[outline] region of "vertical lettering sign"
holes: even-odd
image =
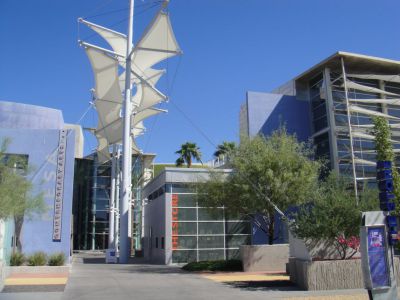
[[[385,234],[384,227],[372,227],[368,229],[368,255],[370,271],[373,289],[377,288],[390,286],[388,269],[386,253],[387,251],[385,244]]]
[[[53,242],[61,242],[62,218],[63,199],[64,191],[64,180],[65,170],[66,150],[66,146],[67,130],[61,130],[59,137],[59,142],[57,154],[56,176],[55,195],[54,206],[53,229]]]
[[[176,194],[172,194],[172,250],[174,250],[178,249],[178,231],[179,223],[177,222],[178,220],[178,195]]]

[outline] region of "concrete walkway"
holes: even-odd
[[[38,290],[27,293],[23,292],[11,293],[0,293],[0,300],[34,300],[38,299],[53,300],[116,300],[154,300],[158,299],[173,300],[205,300],[213,299],[224,300],[241,299],[245,300],[272,299],[291,299],[295,300],[316,299],[368,299],[366,292],[362,290],[351,290],[312,292],[300,291],[288,281],[286,276],[244,273],[195,274],[182,271],[179,267],[173,267],[158,265],[149,265],[140,260],[133,260],[132,264],[124,265],[104,264],[104,256],[97,254],[80,254],[74,256],[73,265],[64,292],[46,292]]]
[[[138,299],[142,300],[169,299],[195,300],[216,299],[221,300],[242,299],[246,300],[269,299],[368,299],[365,290],[328,291],[324,292],[309,292],[301,291],[281,278],[271,280],[255,281],[236,281],[228,280],[221,282],[221,276],[226,278],[238,275],[220,274],[216,278],[207,274],[193,274],[182,271],[177,267],[144,264],[141,260],[134,261],[132,265],[107,265],[103,263],[104,258],[91,255],[81,255],[75,257],[73,266],[62,300],[109,300]]]

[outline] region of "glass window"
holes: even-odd
[[[197,247],[197,237],[195,236],[178,236],[177,239],[177,249],[196,249]]]
[[[174,213],[177,209],[178,213],[178,221],[196,221],[197,219],[196,208],[174,208],[172,209],[172,213],[174,216]]]
[[[242,222],[226,222],[226,234],[251,234],[251,224],[250,222],[246,222],[240,221]]]
[[[104,232],[107,233],[109,230],[109,226],[108,222],[104,222],[98,221],[99,222],[95,222],[95,232],[101,234]]]
[[[199,225],[199,234],[223,234],[223,233],[224,227],[223,229],[224,223],[222,222],[199,222],[198,227]]]
[[[241,245],[245,245],[250,244],[250,235],[226,235],[226,247],[229,248],[236,248],[240,246]]]
[[[219,260],[223,260],[224,258],[224,250],[199,250],[199,261]]]
[[[226,249],[226,259],[240,259],[240,249]]]
[[[175,194],[172,196],[177,198],[175,199],[177,200],[173,201],[172,200],[173,206],[184,207],[196,207],[196,194]]]
[[[175,235],[177,232],[177,235],[193,235],[197,234],[197,222],[174,222],[172,226],[173,234]]]
[[[102,200],[96,199],[96,210],[107,210],[109,207],[109,201],[107,200]]]
[[[184,184],[179,184],[175,183],[173,184],[172,185],[172,193],[193,193],[194,191],[194,187],[192,185]]]
[[[199,244],[199,248],[224,248],[224,236],[199,236],[199,241],[198,239]]]
[[[216,220],[223,220],[223,209],[221,208],[199,208],[198,211],[198,216],[199,220],[203,221]]]
[[[108,211],[104,211],[96,210],[96,221],[100,221],[107,222],[109,218],[109,213]]]
[[[196,250],[174,250],[172,253],[172,262],[175,263],[184,263],[196,261],[197,257],[197,255]]]

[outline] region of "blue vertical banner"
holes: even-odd
[[[386,254],[387,252],[385,238],[385,231],[383,226],[378,227],[368,227],[368,253],[369,265],[372,283],[372,288],[390,287],[389,271]]]

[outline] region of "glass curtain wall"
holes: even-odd
[[[349,102],[350,126],[350,131],[348,123],[348,109],[346,101],[344,81],[342,71],[330,71],[330,81],[331,95],[327,95],[327,90],[326,90],[313,98],[313,91],[317,94],[317,86],[313,80],[310,81],[310,95],[312,104],[314,98],[320,99],[330,97],[332,98],[334,111],[334,119],[330,122],[335,125],[330,129],[336,137],[337,143],[338,170],[343,176],[353,177],[352,157],[350,141],[350,133],[351,132],[353,140],[353,152],[355,163],[355,170],[358,188],[362,188],[363,183],[374,183],[376,174],[376,155],[375,150],[374,137],[371,131],[373,127],[373,117],[377,115],[383,115],[392,125],[399,122],[400,118],[400,108],[398,105],[390,105],[380,102],[393,98],[398,99],[400,94],[400,84],[377,79],[378,75],[370,75],[358,74],[353,70],[346,70],[347,76],[347,89]],[[327,153],[331,147],[327,147],[325,142],[328,138],[328,134],[318,136],[314,139],[317,150],[317,156],[321,156],[321,153]],[[398,129],[392,128],[392,135],[394,140],[396,140],[396,136],[400,136]],[[315,129],[320,129],[319,123],[324,123],[315,118],[313,120]],[[400,149],[400,142],[393,142],[394,149]],[[391,92],[399,95],[388,95],[384,92]],[[316,115],[324,115],[321,109]],[[314,112],[318,111],[313,108]],[[397,121],[394,117],[399,118]]]
[[[208,208],[199,206],[196,200],[196,195],[193,190],[184,185],[176,184],[167,184],[165,188],[167,193],[172,193],[172,261],[174,263],[182,263],[194,261],[214,260],[218,260],[239,258],[239,246],[245,244],[249,244],[251,240],[251,223],[247,220],[243,220],[236,216],[229,216],[224,208]]]
[[[101,165],[97,164],[97,159],[94,160],[92,183],[93,181],[92,192],[92,214],[91,225],[92,229],[89,235],[92,245],[91,250],[106,249],[108,245],[109,221],[109,204],[110,198],[111,168],[109,163]]]

